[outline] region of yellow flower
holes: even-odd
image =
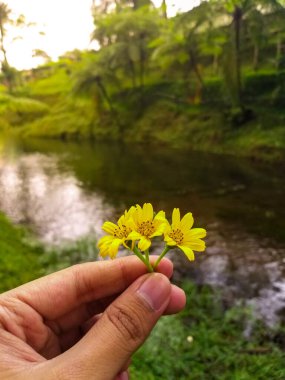
[[[188,212],[180,221],[180,211],[178,208],[174,208],[172,216],[172,224],[167,224],[165,232],[165,241],[168,247],[172,247],[177,246],[185,253],[189,260],[194,260],[194,254],[193,250],[201,252],[205,250],[205,242],[200,239],[206,237],[206,230],[201,228],[197,228],[191,229],[193,225],[194,221],[192,214]]]
[[[129,220],[132,213],[136,208],[132,207],[127,211],[125,211],[123,215],[118,219],[117,225],[113,223],[108,221],[103,224],[102,229],[110,235],[108,235],[103,237],[99,240],[98,245],[99,250],[100,250],[99,254],[103,257],[110,256],[112,259],[116,257],[120,245],[123,244],[125,247],[126,245],[125,241],[131,239],[127,239],[131,231],[131,227],[129,225]]]
[[[142,207],[137,205],[134,212],[132,213],[131,218],[129,224],[133,231],[129,234],[128,239],[135,241],[139,239],[138,247],[141,251],[145,251],[150,247],[151,243],[151,238],[158,236],[163,235],[165,227],[167,221],[165,218],[165,212],[161,211],[155,215],[153,210],[153,206],[149,203],[145,203]]]

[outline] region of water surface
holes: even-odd
[[[198,283],[206,283],[218,287],[223,291],[225,303],[240,298],[253,305],[268,323],[275,323],[285,312],[285,200],[284,196],[285,184],[284,167],[261,164],[226,156],[168,149],[159,147],[107,144],[68,143],[56,141],[22,141],[2,140],[0,147],[0,208],[16,222],[29,226],[45,244],[60,244],[92,234],[99,236],[101,223],[107,219],[114,220],[132,204],[150,202],[158,209],[163,209],[169,214],[174,207],[179,207],[182,212],[193,211],[196,227],[205,227],[208,231],[206,254],[197,254],[197,260],[193,263],[188,262],[181,252],[172,253],[176,267],[175,278],[186,277],[194,280]]]

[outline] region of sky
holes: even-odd
[[[34,48],[43,50],[54,60],[67,51],[77,49],[87,49],[91,47],[90,40],[90,36],[94,28],[91,12],[91,8],[92,0],[7,0],[4,1],[13,12],[13,16],[15,19],[22,13],[25,17],[27,23],[37,23],[33,26],[17,28],[7,27],[7,35],[6,48],[9,63],[18,69],[27,69],[36,66],[42,62],[41,58],[32,57]],[[199,4],[200,0],[168,0],[168,9],[170,16],[181,10],[187,10]],[[155,5],[159,5],[162,0],[154,0]]]

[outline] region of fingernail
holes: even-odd
[[[123,371],[125,372],[120,373],[119,378],[119,380],[129,380],[129,376],[127,371]]]
[[[147,279],[143,282],[137,291],[138,295],[149,305],[152,310],[156,311],[160,309],[165,303],[168,298],[169,300],[171,288],[170,283],[167,277],[161,274],[150,274]]]

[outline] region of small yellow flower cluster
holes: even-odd
[[[181,220],[179,208],[174,208],[172,215],[172,223],[170,224],[165,216],[165,211],[160,211],[154,214],[153,206],[149,203],[145,203],[142,207],[138,205],[132,207],[121,216],[116,224],[109,222],[105,222],[102,228],[108,235],[102,237],[98,243],[99,250],[102,257],[110,256],[112,259],[116,257],[120,245],[134,252],[147,266],[150,271],[153,271],[163,257],[171,248],[178,247],[185,253],[189,260],[194,260],[194,254],[193,250],[201,252],[205,250],[205,242],[201,239],[206,236],[206,230],[201,228],[192,228],[194,221],[191,213],[187,213]],[[151,245],[151,239],[158,236],[164,236],[165,247],[153,268],[149,261],[149,249]]]

